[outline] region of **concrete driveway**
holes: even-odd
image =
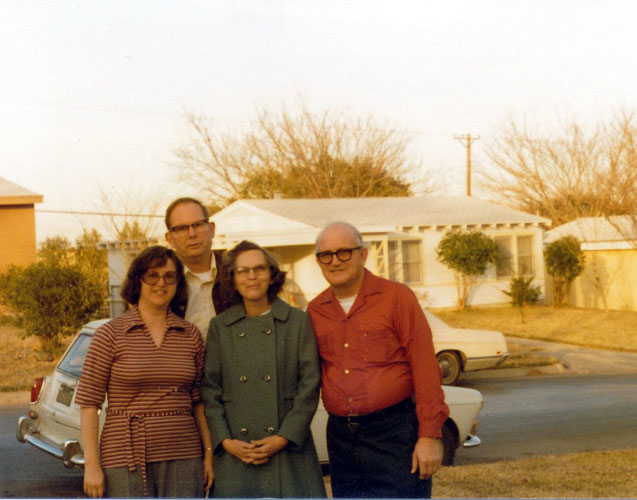
[[[637,353],[600,349],[592,349],[566,344],[542,341],[513,337],[505,337],[509,346],[515,344],[533,354],[550,356],[556,358],[560,362],[548,366],[517,368],[507,368],[464,373],[459,380],[501,377],[515,377],[548,374],[626,374],[637,373]]]

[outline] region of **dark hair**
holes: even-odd
[[[166,227],[169,231],[171,230],[170,221],[170,216],[175,207],[181,204],[188,203],[192,203],[198,205],[202,212],[204,220],[209,220],[209,212],[206,206],[202,202],[197,199],[190,197],[183,197],[177,199],[170,203],[166,210],[165,217],[165,223]]]
[[[178,277],[177,287],[175,295],[169,305],[171,311],[182,318],[185,316],[185,312],[188,300],[188,294],[183,265],[173,250],[162,246],[152,246],[147,248],[136,257],[129,267],[121,292],[121,297],[130,304],[134,305],[138,305],[141,289],[141,277],[150,269],[163,266],[169,259],[174,263]]]
[[[285,282],[286,272],[281,270],[277,261],[269,252],[257,244],[250,241],[244,240],[231,249],[225,254],[221,271],[221,286],[223,297],[227,307],[237,304],[242,303],[242,297],[236,289],[234,282],[234,273],[236,261],[239,255],[245,251],[254,250],[259,250],[264,254],[266,262],[270,268],[271,282],[268,288],[267,293],[268,301],[271,303],[276,299]]]

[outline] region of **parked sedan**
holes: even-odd
[[[442,371],[443,379],[443,384],[452,385],[456,383],[461,373],[498,367],[508,356],[508,348],[503,334],[497,331],[455,328],[448,325],[428,310],[423,310],[431,328],[435,352]]]
[[[59,459],[68,467],[83,467],[84,459],[80,441],[80,409],[75,403],[75,392],[81,373],[85,357],[94,333],[106,320],[89,322],[81,330],[69,347],[50,376],[36,379],[31,389],[31,402],[28,414],[19,418],[17,429],[17,438],[20,442],[27,443]],[[480,445],[480,440],[475,434],[477,423],[476,419],[483,403],[482,394],[476,390],[451,387],[443,387],[446,401],[450,409],[450,416],[445,423],[443,429],[444,465],[452,465],[456,450],[461,444],[465,447],[472,447]],[[320,459],[324,464],[328,461],[325,437],[325,428],[327,420],[327,413],[321,404],[312,423],[312,429]],[[104,412],[100,411],[100,425],[103,425]]]

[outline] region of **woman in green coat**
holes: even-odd
[[[212,439],[215,476],[213,495],[220,497],[326,497],[326,492],[310,428],[310,424],[318,404],[320,374],[316,342],[309,318],[303,311],[293,308],[277,297],[286,278],[272,255],[254,243],[244,241],[228,252],[221,273],[222,286],[228,299],[233,305],[211,321],[207,341],[204,378],[201,391]]]

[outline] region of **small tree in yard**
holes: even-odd
[[[454,230],[446,233],[437,247],[438,260],[444,264],[454,272],[458,296],[457,304],[460,311],[467,307],[467,299],[471,289],[485,272],[489,263],[495,263],[498,252],[497,243],[490,237],[480,232],[475,231],[465,232]]]
[[[553,279],[553,297],[554,307],[563,307],[567,305],[571,286],[573,281],[583,272],[585,260],[585,255],[583,254],[579,240],[573,236],[569,235],[561,238],[549,244],[544,251],[544,256],[546,269]]]
[[[511,298],[511,304],[515,307],[519,307],[521,318],[521,322],[524,323],[524,307],[528,305],[537,303],[541,292],[539,286],[532,285],[533,277],[526,278],[522,276],[514,276],[509,285],[509,290],[502,291]]]
[[[99,310],[103,298],[99,289],[81,271],[77,266],[43,262],[39,262],[24,268],[13,266],[0,275],[0,300],[12,309],[20,326],[24,327],[27,335],[37,335],[40,339],[43,351],[56,354],[61,346],[60,340],[63,336],[73,333]]]

